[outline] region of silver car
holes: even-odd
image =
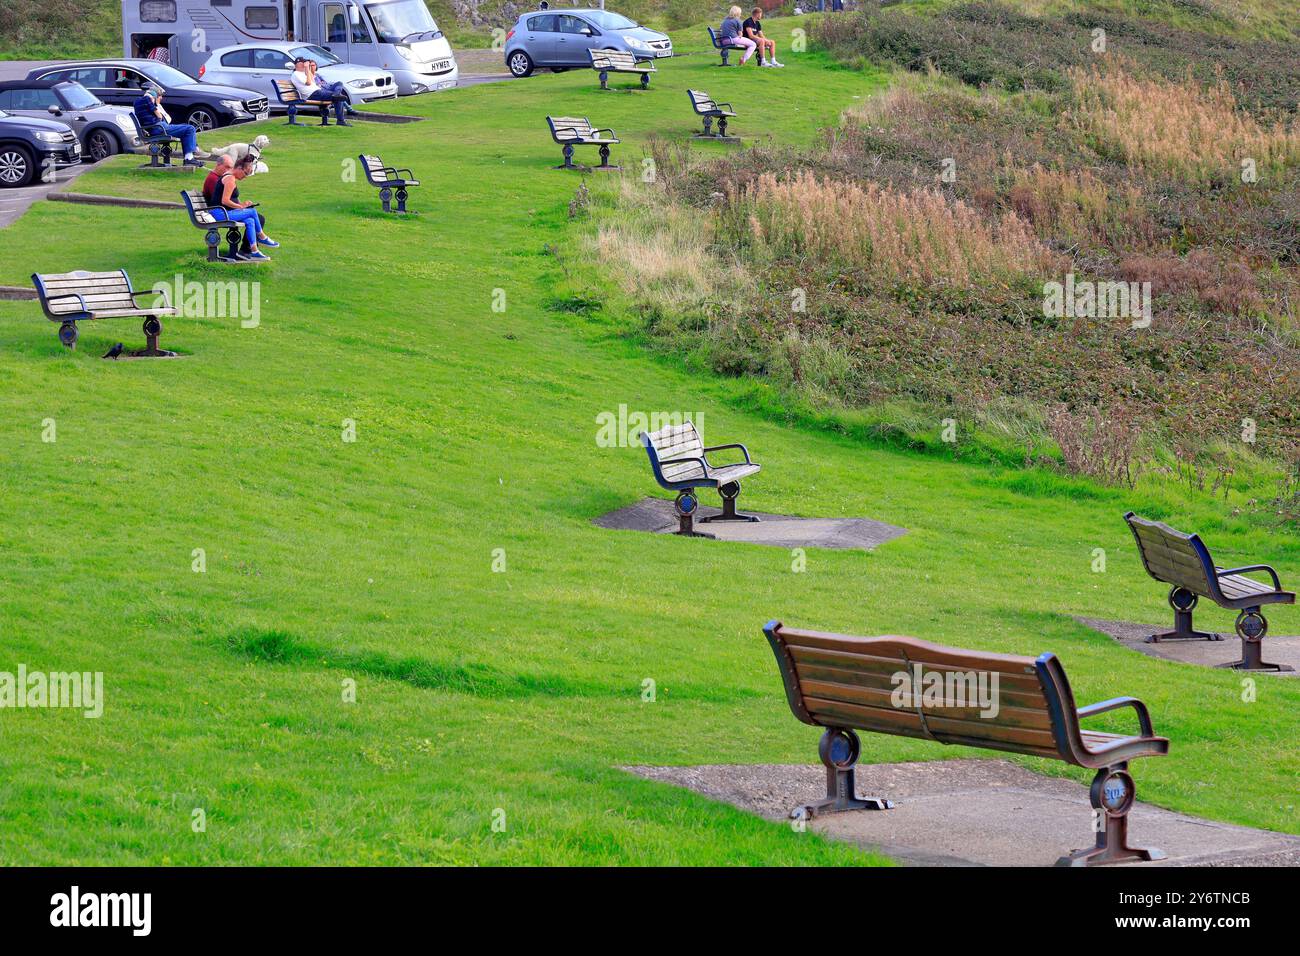
[[[352,104],[397,97],[398,88],[391,73],[377,68],[346,63],[321,46],[292,42],[259,41],[252,43],[215,49],[199,70],[199,82],[235,86],[254,90],[267,96],[272,106],[280,106],[273,79],[290,80],[294,61],[298,56],[310,59],[317,63],[319,77],[324,81],[341,83]]]
[[[667,35],[644,27],[620,14],[600,9],[568,8],[539,10],[522,15],[505,37],[505,59],[507,67],[515,77],[527,77],[537,67],[546,67],[556,71],[591,66],[589,50],[611,50],[631,53],[640,58],[649,59],[672,56],[672,42]]]
[[[0,83],[0,109],[13,116],[35,119],[52,119],[68,125],[76,134],[82,146],[82,153],[86,161],[96,162],[118,153],[139,151],[143,147],[131,117],[132,109],[105,104],[79,83],[70,81],[19,80]]]

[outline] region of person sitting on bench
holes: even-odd
[[[752,40],[742,34],[742,26],[740,18],[743,10],[738,6],[732,6],[719,28],[719,43],[725,47],[734,47],[742,50],[740,64],[744,65],[755,52],[757,44]],[[762,61],[761,55],[759,61],[760,65]]]
[[[759,66],[778,67],[784,67],[776,58],[774,41],[764,36],[761,25],[761,21],[763,14],[762,8],[757,6],[752,9],[750,17],[743,22],[742,29],[743,35],[753,41],[757,46]]]
[[[304,101],[333,104],[337,124],[341,126],[349,126],[346,117],[347,96],[339,84],[332,85],[328,88],[322,87],[315,75],[314,62],[304,58],[296,58],[295,68],[290,78],[296,90]]]
[[[257,160],[255,155],[251,153],[231,168],[222,167],[212,190],[205,190],[204,197],[210,207],[220,208],[228,220],[242,224],[244,228],[244,237],[238,257],[253,260],[266,260],[271,258],[259,250],[259,244],[273,248],[278,247],[278,243],[270,239],[264,231],[264,221],[252,204],[240,201],[237,183],[251,174]]]
[[[133,105],[133,110],[142,128],[147,135],[154,136],[167,135],[175,138],[181,142],[184,159],[184,165],[201,169],[205,165],[198,157],[197,133],[195,127],[189,124],[173,124],[170,117],[161,105],[161,91],[154,86],[145,86]]]

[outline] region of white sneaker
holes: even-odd
[[[772,66],[780,68],[784,68],[785,64],[775,60],[771,61]]]

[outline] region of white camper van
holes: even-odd
[[[124,56],[163,59],[193,77],[215,48],[274,40],[290,40],[321,45],[345,62],[382,69],[392,74],[402,95],[455,87],[459,73],[449,42],[438,27],[423,0],[122,0]]]

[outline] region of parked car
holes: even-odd
[[[325,81],[342,83],[352,104],[397,97],[398,87],[391,73],[372,67],[348,64],[320,46],[288,42],[265,42],[217,49],[199,69],[199,80],[204,83],[227,84],[253,90],[267,96],[273,108],[280,104],[272,81],[276,79],[289,80],[292,74],[294,58],[302,56],[315,61],[319,68],[319,76]]]
[[[168,65],[147,58],[87,61],[49,65],[33,70],[26,78],[78,82],[101,100],[110,105],[132,107],[144,86],[151,84],[163,89],[163,106],[176,123],[189,123],[201,131],[234,124],[266,119],[270,114],[267,96],[245,89],[201,83]]]
[[[0,83],[0,108],[10,115],[35,119],[54,119],[69,125],[78,136],[84,158],[96,162],[118,153],[138,150],[142,146],[128,108],[106,105],[78,83],[70,81],[57,82],[20,80]]]
[[[506,36],[505,55],[507,68],[515,77],[527,77],[537,67],[561,69],[590,66],[589,49],[629,52],[644,59],[672,56],[672,44],[668,36],[641,26],[631,19],[614,12],[596,9],[551,9],[522,15]]]
[[[30,185],[45,170],[74,165],[81,161],[81,147],[73,130],[65,123],[49,119],[33,119],[11,116],[0,109],[0,187],[18,187]]]

